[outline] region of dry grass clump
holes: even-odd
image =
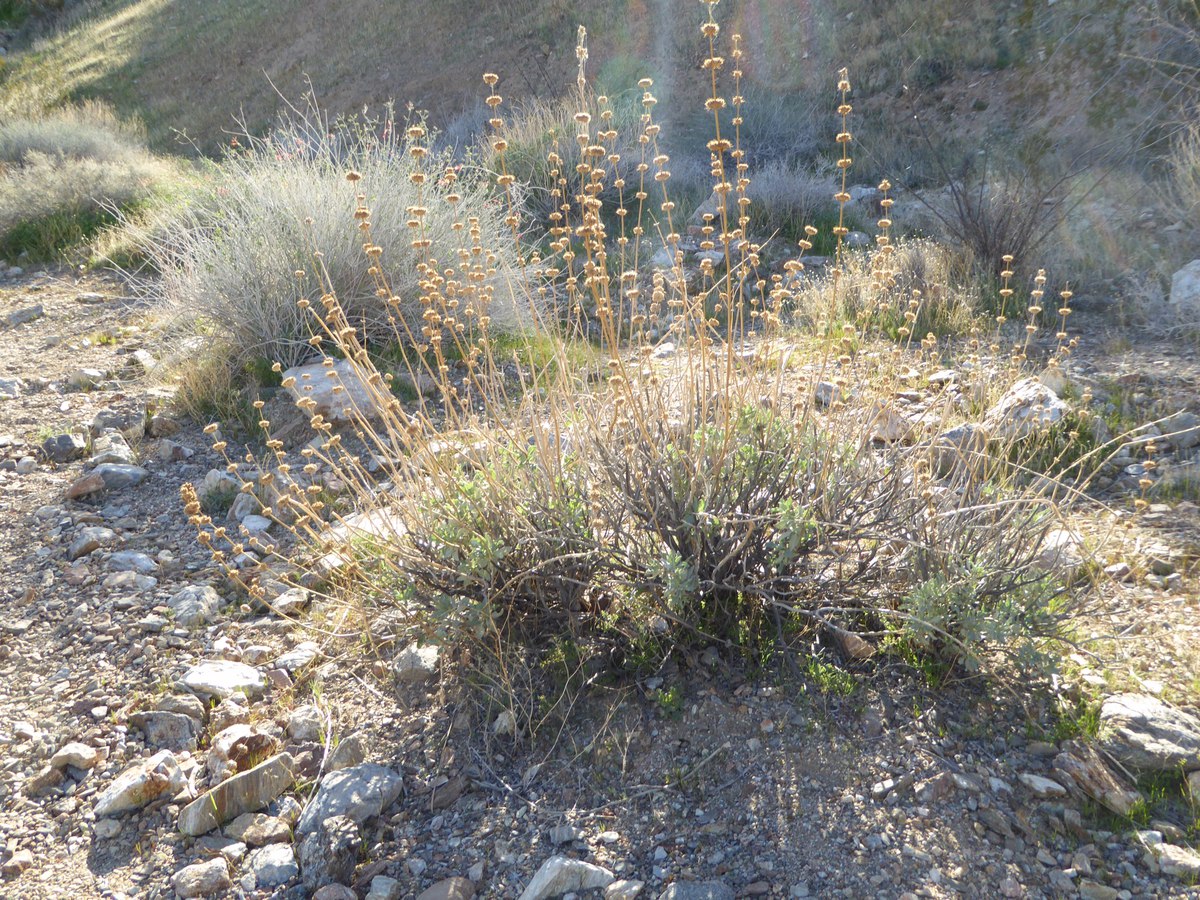
[[[91,103],[30,118],[16,118],[0,124],[0,256],[12,259],[24,253],[37,260],[57,259],[63,252],[79,247],[116,221],[121,212],[139,209],[162,192],[175,173],[175,167],[147,152],[140,129],[120,120],[105,106]]]
[[[1034,667],[1074,610],[1079,597],[1067,579],[1038,563],[1044,538],[1058,520],[1049,479],[1028,485],[1020,443],[1050,427],[1034,408],[1022,425],[990,443],[985,429],[966,441],[939,440],[941,428],[974,419],[1026,372],[1041,322],[1045,279],[1037,280],[1020,323],[997,322],[993,339],[972,335],[957,360],[925,324],[964,319],[965,304],[937,286],[949,264],[930,248],[893,246],[886,185],[876,251],[854,258],[843,247],[851,143],[848,75],[840,75],[834,269],[821,281],[803,282],[803,256],[817,235],[809,230],[781,272],[770,273],[751,231],[754,203],[741,135],[740,44],[718,53],[719,27],[711,17],[704,23],[712,186],[722,203],[699,234],[707,258],[688,272],[649,80],[643,80],[638,131],[626,142],[613,133],[603,104],[583,90],[587,45],[579,40],[580,94],[569,155],[554,165],[579,177],[570,189],[559,183],[548,233],[525,242],[519,190],[504,157],[509,144],[496,75],[485,76],[503,208],[522,265],[500,283],[488,276],[489,234],[469,224],[477,207],[439,194],[421,127],[408,131],[413,230],[393,252],[384,251],[376,170],[354,182],[361,230],[356,249],[379,311],[401,318],[407,298],[392,279],[390,260],[412,260],[422,325],[410,335],[420,353],[406,358],[436,389],[403,405],[388,389],[395,376],[372,359],[370,317],[338,285],[325,255],[317,260],[321,294],[298,304],[310,317],[330,380],[341,389],[334,354],[345,360],[367,393],[346,429],[337,430],[310,396],[299,400],[319,438],[293,459],[263,420],[269,456],[228,462],[296,543],[265,545],[214,526],[191,493],[184,496],[202,539],[260,597],[263,573],[244,552],[255,547],[267,567],[295,567],[349,601],[339,627],[386,608],[415,639],[443,642],[490,685],[536,684],[541,665],[567,643],[586,670],[654,663],[678,645],[708,645],[753,655],[782,650],[786,659],[824,644],[859,664],[896,642],[920,657],[975,670],[999,658]],[[968,386],[924,394],[920,414],[903,415],[899,403],[956,361]],[[506,290],[530,313],[517,337],[499,340],[491,313]],[[637,265],[641,240],[652,226],[676,262],[644,276]],[[581,333],[598,335],[601,372],[575,355]],[[1057,360],[1068,357],[1066,294],[1059,315]],[[538,717],[528,712],[517,725],[534,729]]]
[[[291,112],[267,137],[235,139],[224,161],[209,171],[204,191],[190,203],[137,222],[147,256],[160,276],[155,285],[192,373],[197,355],[204,356],[204,374],[185,382],[192,405],[202,406],[222,393],[212,387],[244,384],[248,373],[262,372],[275,360],[289,367],[314,353],[312,321],[299,303],[318,304],[325,293],[336,290],[342,312],[376,352],[420,332],[424,310],[416,298],[424,292],[423,253],[414,248],[414,234],[438,248],[476,239],[490,248],[480,260],[483,284],[494,285],[513,264],[512,252],[501,236],[509,230],[491,187],[477,174],[413,141],[415,123],[398,122],[389,110],[381,119],[361,117],[330,122],[312,106]],[[504,295],[490,309],[493,332],[512,330],[524,314]],[[386,295],[364,265],[363,235],[374,226],[370,259],[387,265],[391,281]],[[365,193],[346,193],[346,172],[357,172]],[[313,272],[313,250],[319,248],[318,270]],[[362,230],[346,228],[352,216]]]

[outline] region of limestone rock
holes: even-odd
[[[114,464],[134,465],[136,461],[136,456],[121,432],[113,431],[95,437],[92,447],[92,455],[89,461],[91,465]]]
[[[355,822],[344,816],[333,816],[326,819],[300,842],[298,849],[304,885],[310,891],[329,885],[349,882],[353,876],[361,843],[358,827]]]
[[[1002,442],[1023,440],[1040,428],[1057,423],[1069,410],[1069,406],[1037,379],[1027,378],[1015,383],[985,416],[983,424],[992,438]]]
[[[50,765],[56,768],[62,768],[69,766],[82,770],[93,769],[103,758],[98,748],[71,741],[58,750],[50,759]]]
[[[298,402],[311,400],[314,405],[306,412],[319,415],[332,422],[349,421],[357,415],[366,418],[376,417],[381,410],[378,399],[386,399],[387,389],[382,387],[374,391],[359,377],[350,361],[338,360],[329,368],[320,362],[291,368],[283,373],[284,384],[289,384],[288,390]]]
[[[245,861],[245,868],[254,875],[257,888],[275,887],[285,884],[299,875],[299,870],[292,847],[287,844],[273,843],[251,852]]]
[[[135,713],[129,716],[129,724],[143,732],[147,744],[151,747],[179,751],[196,749],[202,714],[194,718],[189,715],[170,711],[156,710]]]
[[[171,881],[177,897],[182,899],[210,897],[231,887],[232,883],[229,873],[229,864],[222,855],[210,860],[190,865],[176,872]]]
[[[439,648],[434,645],[428,645],[422,646],[414,643],[398,654],[394,662],[394,668],[398,681],[404,684],[413,684],[431,680],[437,673],[439,654]]]
[[[542,900],[580,891],[605,888],[615,880],[613,873],[607,869],[580,860],[562,856],[553,856],[546,860],[533,876],[520,896],[520,900]]]
[[[186,778],[172,752],[164,750],[129,768],[118,777],[98,798],[94,810],[96,817],[112,816],[142,807],[163,795],[172,796],[186,787]]]
[[[1108,697],[1102,705],[1100,715],[1100,736],[1105,748],[1115,759],[1132,768],[1144,771],[1191,771],[1200,769],[1200,719],[1167,705],[1157,698],[1147,694],[1124,693]]]
[[[475,886],[469,879],[460,876],[456,876],[439,881],[432,885],[418,895],[417,900],[472,900],[475,893]]]
[[[357,824],[361,824],[389,807],[403,790],[403,776],[389,768],[369,762],[324,775],[316,794],[305,809],[296,826],[296,833],[305,835],[315,830],[325,819],[335,816],[346,816]]]
[[[189,585],[176,592],[168,601],[168,605],[174,612],[176,622],[185,627],[193,627],[205,624],[212,620],[221,606],[222,599],[215,589],[208,585]]]
[[[1086,745],[1071,743],[1068,750],[1055,757],[1054,766],[1064,782],[1121,816],[1128,816],[1142,799],[1140,793],[1129,785],[1109,767],[1094,749]]]
[[[1174,273],[1168,302],[1178,324],[1186,326],[1194,326],[1200,323],[1200,259],[1192,261]]]
[[[246,771],[236,775],[217,785],[188,805],[180,813],[179,830],[186,835],[199,836],[240,815],[262,809],[284,792],[294,781],[294,761],[288,753],[281,753]]]
[[[241,663],[227,660],[213,660],[200,663],[187,670],[182,679],[182,684],[188,689],[199,695],[223,699],[238,693],[256,697],[265,692],[267,684],[266,677],[255,668]]]

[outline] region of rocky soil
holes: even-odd
[[[3,898],[229,897],[422,898],[600,896],[612,898],[855,897],[1195,897],[1200,874],[1195,803],[1200,805],[1200,623],[1195,566],[1200,544],[1192,464],[1200,420],[1173,419],[1148,471],[1143,444],[1112,462],[1077,524],[1102,578],[1063,686],[1063,697],[1103,701],[1096,741],[1038,728],[1051,720],[1041,700],[984,693],[969,682],[931,690],[897,663],[845,694],[786,672],[753,675],[713,651],[587,698],[560,731],[529,744],[513,740],[504,717],[466,701],[446,681],[438,656],[394,643],[376,622],[363,634],[331,634],[297,593],[264,612],[239,595],[195,540],[178,498],[184,481],[219,489],[222,464],[197,424],[176,417],[144,336],[149,313],[116,282],[51,273],[9,273],[0,279],[0,858]],[[1197,368],[1172,344],[1105,336],[1099,322],[1090,348],[1076,364],[1080,382],[1148,420],[1196,404]],[[1132,513],[1146,473],[1162,486],[1144,513]]]

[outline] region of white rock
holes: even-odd
[[[1200,325],[1200,258],[1190,262],[1173,274],[1169,301],[1169,305],[1178,324],[1188,326]]]
[[[1082,538],[1076,532],[1063,528],[1051,530],[1046,534],[1037,558],[1037,564],[1047,571],[1056,571],[1069,575],[1079,569],[1085,562],[1085,550]]]
[[[251,852],[245,861],[245,867],[254,874],[258,888],[275,887],[284,884],[299,875],[299,869],[292,846],[285,843],[273,843]]]
[[[205,624],[212,620],[221,606],[222,599],[215,589],[207,585],[189,585],[174,594],[168,601],[168,606],[174,613],[176,622],[185,627],[191,627]]]
[[[266,534],[274,523],[269,519],[263,516],[252,514],[244,516],[241,520],[241,527],[252,537],[258,537]]]
[[[401,884],[397,879],[380,875],[372,879],[369,892],[366,896],[366,900],[397,900],[401,895]]]
[[[213,896],[230,887],[232,883],[229,874],[229,864],[222,855],[210,860],[188,866],[176,872],[170,882],[180,900],[188,898],[201,898]]]
[[[1107,751],[1126,766],[1143,771],[1190,771],[1200,769],[1200,719],[1166,704],[1158,698],[1144,694],[1125,693],[1108,697],[1102,704],[1100,714],[1100,736]]]
[[[1018,780],[1037,796],[1045,798],[1062,797],[1066,795],[1067,791],[1062,785],[1051,779],[1031,773],[1023,773],[1018,776]]]
[[[357,374],[352,364],[346,360],[338,360],[328,367],[319,362],[291,368],[283,373],[284,382],[297,401],[309,399],[316,405],[307,412],[321,415],[330,422],[348,421],[357,416],[373,418],[381,411],[379,400],[387,400],[387,390],[384,386],[375,391]]]
[[[136,551],[118,551],[111,554],[107,561],[107,565],[110,571],[121,572],[131,571],[146,575],[153,575],[159,570],[159,564],[147,554]]]
[[[200,663],[188,670],[181,680],[185,687],[197,694],[223,699],[238,693],[256,697],[266,691],[267,678],[256,669],[245,664],[226,660],[214,660]]]
[[[302,742],[318,741],[325,726],[325,721],[319,709],[313,705],[306,705],[293,710],[289,716],[286,728],[287,734],[294,740]]]
[[[435,645],[427,645],[423,646],[413,643],[397,655],[394,664],[394,669],[398,680],[405,684],[414,684],[432,679],[437,673],[439,654],[439,648]]]
[[[1039,428],[1056,423],[1069,411],[1069,406],[1039,380],[1028,378],[1016,382],[987,413],[983,423],[992,438],[1002,441],[1022,440]]]
[[[607,888],[615,879],[614,874],[607,869],[575,859],[562,856],[552,856],[537,871],[520,896],[520,900],[542,900],[571,892]]]
[[[142,807],[163,795],[173,796],[186,786],[186,779],[172,751],[164,750],[126,770],[99,796],[94,811],[97,817],[111,816]]]
[[[50,759],[50,765],[55,768],[70,766],[80,769],[90,769],[97,765],[101,758],[101,753],[97,748],[77,742],[70,742],[58,750]]]

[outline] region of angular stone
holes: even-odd
[[[1059,422],[1071,408],[1052,391],[1036,379],[1028,378],[1015,382],[984,417],[983,424],[993,439],[1003,442],[1023,440],[1039,429]]]
[[[327,766],[327,771],[332,772],[356,766],[366,761],[366,749],[365,742],[361,734],[353,734],[345,737],[340,741],[330,754]]]
[[[231,887],[232,883],[229,873],[229,864],[222,855],[210,860],[190,865],[176,872],[170,882],[180,900],[188,898],[204,898],[213,896]]]
[[[169,608],[174,612],[175,620],[180,625],[190,628],[208,623],[214,618],[222,603],[222,599],[215,589],[208,585],[189,585],[176,592],[168,601]]]
[[[158,563],[146,553],[135,551],[119,551],[111,554],[107,561],[107,567],[112,571],[131,571],[146,575],[154,575],[159,569]]]
[[[207,709],[202,701],[193,694],[187,693],[175,693],[163,695],[156,705],[156,710],[181,714],[193,719],[200,723],[204,721],[207,715]]]
[[[358,900],[358,895],[351,888],[341,884],[329,884],[318,889],[312,895],[312,900]]]
[[[196,749],[200,724],[199,717],[194,718],[186,714],[162,710],[138,712],[129,716],[129,724],[142,731],[147,744],[152,747],[179,751]]]
[[[265,692],[267,684],[266,677],[254,667],[228,660],[213,660],[200,663],[188,670],[182,677],[182,684],[188,689],[199,695],[223,699],[238,693],[256,697]]]
[[[101,751],[97,748],[77,742],[70,742],[58,750],[50,759],[50,765],[56,768],[64,768],[68,766],[83,770],[93,769],[102,759]]]
[[[90,554],[101,547],[112,545],[118,541],[118,537],[112,529],[99,526],[88,526],[83,528],[69,546],[68,551],[68,558],[73,561]]]
[[[604,889],[616,879],[613,873],[606,869],[580,860],[562,856],[553,856],[546,860],[534,875],[520,896],[520,900],[539,900],[585,890]]]
[[[349,882],[352,878],[356,867],[361,840],[358,827],[355,822],[344,816],[334,816],[326,819],[300,842],[298,851],[304,885],[310,891],[329,885]]]
[[[366,763],[327,774],[322,780],[319,790],[305,809],[296,826],[296,833],[303,835],[313,832],[325,819],[335,816],[346,816],[358,825],[379,814],[393,803],[403,789],[403,777],[393,770],[377,764]]]
[[[1169,306],[1173,312],[1178,324],[1187,327],[1195,326],[1200,320],[1200,258],[1190,262],[1173,274],[1169,299]]]
[[[304,743],[318,742],[325,726],[325,720],[318,708],[313,705],[306,705],[293,710],[289,716],[286,728],[287,735],[293,740]]]
[[[1200,444],[1200,416],[1193,413],[1184,411],[1174,414],[1162,422],[1160,426],[1167,439],[1176,450],[1186,450]]]
[[[644,887],[644,882],[638,880],[622,879],[611,884],[605,889],[604,900],[635,900],[641,893]]]
[[[373,418],[381,412],[379,402],[388,400],[386,388],[372,390],[347,360],[337,360],[330,368],[319,362],[291,368],[283,373],[284,383],[299,405],[299,401],[312,401],[314,405],[305,410],[309,415],[320,414],[329,422],[346,422],[356,417]]]
[[[67,500],[77,499],[105,490],[105,483],[103,477],[94,471],[75,480],[68,487],[64,495]]]
[[[364,900],[399,900],[401,893],[401,885],[398,879],[382,875],[376,875],[371,881],[370,888]]]
[[[44,308],[42,304],[35,304],[28,307],[18,309],[8,314],[0,320],[4,328],[8,329],[37,320],[44,315]]]
[[[1156,858],[1162,872],[1192,883],[1200,877],[1200,854],[1190,848],[1178,846],[1166,843],[1152,844],[1149,849],[1151,854]]]
[[[303,641],[291,650],[278,657],[274,663],[275,667],[289,673],[294,672],[308,665],[322,656],[319,645],[312,641]]]
[[[1200,769],[1200,719],[1166,704],[1152,695],[1125,693],[1109,697],[1102,704],[1100,715],[1100,737],[1106,750],[1116,759],[1125,765],[1141,771],[1188,771]]]
[[[97,817],[111,816],[143,807],[161,796],[174,796],[186,786],[186,779],[172,752],[164,750],[129,768],[118,777],[97,799],[94,812]]]
[[[1063,781],[1080,792],[1121,816],[1128,816],[1142,800],[1140,793],[1129,785],[1109,767],[1095,750],[1089,746],[1071,743],[1067,751],[1059,754],[1055,759],[1054,766]]]
[[[93,442],[92,455],[89,461],[92,465],[111,464],[120,464],[131,465],[136,462],[135,454],[124,437],[120,432],[113,431],[97,436]]]
[[[288,842],[291,838],[291,827],[283,820],[277,817],[259,813],[246,813],[237,817],[223,828],[225,836],[234,840],[243,842],[252,847],[264,846],[271,843]]]
[[[238,774],[217,785],[188,805],[180,812],[179,831],[190,836],[198,836],[207,833],[227,821],[248,812],[254,812],[268,805],[294,782],[294,762],[290,754],[281,753],[244,772]]]
[[[83,436],[75,433],[65,433],[46,438],[42,444],[42,450],[47,459],[57,463],[66,463],[83,457],[87,448],[87,443]]]
[[[433,644],[423,646],[413,643],[397,655],[393,665],[397,680],[403,684],[414,684],[430,680],[437,675],[439,648]]]
[[[245,862],[245,868],[254,875],[257,888],[277,887],[286,883],[299,875],[299,868],[296,862],[294,852],[290,845],[275,843],[261,848],[250,853]]]
[[[435,883],[418,895],[417,900],[471,900],[475,893],[475,886],[469,879],[459,876],[455,876]]]
[[[1067,792],[1063,785],[1051,779],[1031,773],[1023,773],[1018,775],[1018,780],[1038,797],[1046,798],[1063,797]]]

